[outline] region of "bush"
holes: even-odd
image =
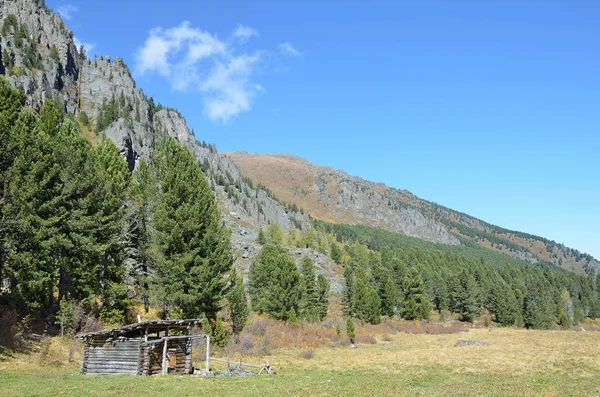
[[[369,335],[363,335],[356,337],[356,343],[369,344],[376,344],[377,342],[375,338],[373,336]]]
[[[305,359],[310,359],[314,358],[314,350],[312,349],[304,349],[306,350],[302,350],[299,354],[299,357]]]
[[[80,122],[84,125],[87,126],[89,125],[89,118],[86,112],[85,111],[81,111],[79,117]]]

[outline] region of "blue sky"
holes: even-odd
[[[259,153],[292,153],[322,165],[329,165],[373,181],[408,190],[421,197],[477,217],[494,224],[550,238],[600,258],[600,30],[598,1],[390,1],[368,2],[336,1],[229,1],[46,1],[49,7],[60,11],[79,42],[87,43],[89,54],[122,56],[131,69],[139,87],[165,105],[180,109],[199,140],[216,143],[220,152],[243,150]]]

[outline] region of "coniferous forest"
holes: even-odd
[[[263,247],[249,269],[247,284],[233,268],[234,260],[230,232],[223,222],[214,193],[199,164],[189,150],[170,137],[159,135],[150,161],[140,160],[132,174],[118,149],[109,139],[94,147],[84,137],[77,122],[53,101],[47,100],[38,114],[24,105],[23,94],[0,79],[0,306],[21,316],[54,321],[77,310],[102,321],[106,325],[130,322],[134,307],[155,308],[162,318],[206,317],[222,332],[217,313],[227,305],[234,335],[240,332],[249,316],[249,309],[290,323],[323,321],[328,312],[330,281],[317,271],[310,258],[305,255],[297,266],[286,246],[313,248],[327,255],[343,269],[343,315],[377,325],[384,316],[426,321],[434,310],[456,312],[462,321],[470,322],[483,315],[500,325],[539,328],[567,327],[600,315],[600,277],[573,274],[547,263],[532,264],[464,242],[459,246],[436,244],[365,226],[331,224],[315,221],[285,235],[276,223],[259,232],[257,242]]]

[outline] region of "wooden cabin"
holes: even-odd
[[[196,339],[206,339],[206,363],[208,372],[209,348],[209,339],[207,335],[190,335],[191,327],[200,323],[203,319],[189,319],[187,320],[154,320],[136,323],[112,329],[82,334],[77,337],[84,340],[84,350],[82,366],[82,374],[96,375],[105,374],[134,375],[159,375],[174,374],[181,375],[193,373],[192,358],[192,341]]]

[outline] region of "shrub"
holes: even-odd
[[[309,349],[302,350],[299,354],[299,357],[305,359],[310,359],[314,358],[314,350],[309,348]]]
[[[373,336],[369,335],[363,335],[356,337],[356,343],[369,344],[376,344],[377,342],[375,338]]]

